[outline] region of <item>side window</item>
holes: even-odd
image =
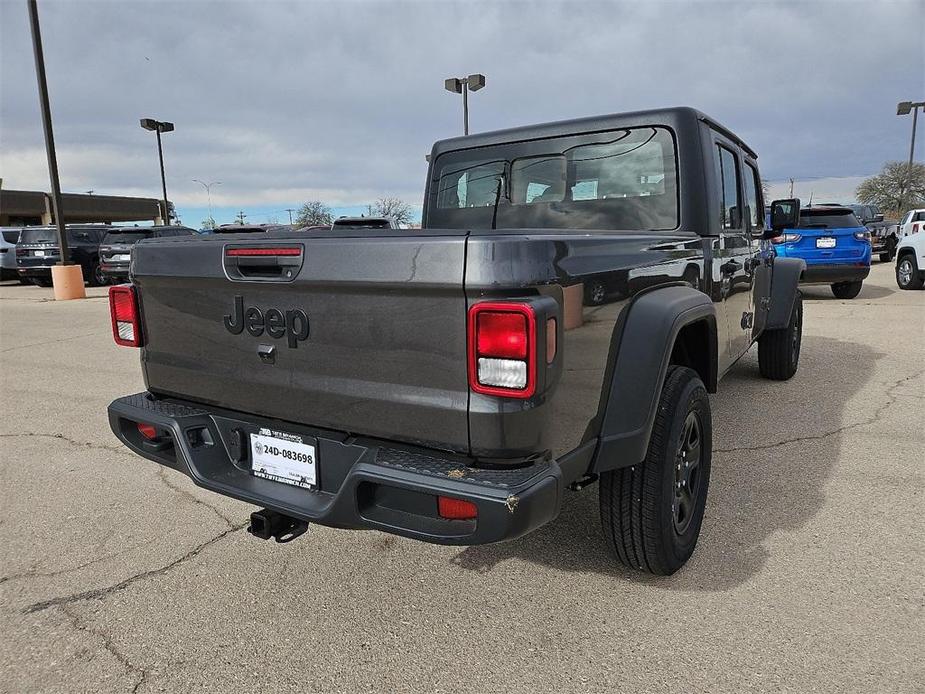
[[[740,214],[741,206],[738,189],[738,169],[734,154],[728,149],[721,145],[717,145],[717,155],[715,159],[717,181],[719,185],[720,223],[721,229],[738,229],[742,227]]]
[[[749,219],[751,230],[762,230],[764,227],[764,216],[762,212],[763,205],[760,192],[761,188],[760,179],[758,172],[749,162],[746,162],[745,184],[746,202],[746,219]]]

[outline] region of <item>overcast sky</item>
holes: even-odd
[[[223,182],[212,191],[219,222],[230,221],[234,209],[245,209],[252,221],[288,217],[283,210],[314,198],[344,209],[390,194],[420,207],[426,166],[424,157],[433,140],[462,133],[460,98],[442,90],[444,77],[483,72],[488,85],[470,98],[472,131],[669,105],[694,105],[731,127],[759,152],[763,177],[773,181],[796,177],[800,195],[850,196],[861,177],[877,172],[885,160],[907,158],[912,119],[894,115],[897,101],[925,99],[924,2],[683,3],[507,2],[96,2],[39,0],[61,181],[65,191],[159,196],[159,178],[154,136],[137,125],[142,116],[174,121],[177,131],[164,136],[169,195],[189,225],[205,217],[205,191],[191,179]],[[0,0],[0,171],[5,189],[48,189],[48,180],[25,0]]]

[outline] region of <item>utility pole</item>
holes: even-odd
[[[912,181],[912,175],[915,140],[918,108],[925,107],[925,101],[921,102],[900,102],[897,106],[897,115],[908,115],[911,111],[913,115],[912,131],[907,173],[907,183],[901,187],[900,193],[898,215],[901,217],[903,213],[903,206],[907,187],[911,187]]]
[[[789,197],[793,198],[794,179],[790,178],[789,180],[790,184]]]
[[[245,211],[241,210],[237,213],[236,218],[236,220],[238,224],[243,225],[245,224],[245,220],[246,216]]]
[[[293,208],[287,208],[285,209],[289,214],[289,222],[291,226],[293,223],[292,213],[295,211]]]

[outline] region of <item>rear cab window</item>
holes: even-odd
[[[57,239],[56,230],[52,228],[25,228],[21,233],[19,243],[26,244],[41,244],[56,243]]]
[[[799,228],[804,229],[834,229],[863,228],[861,224],[851,209],[843,208],[810,208],[801,210]]]

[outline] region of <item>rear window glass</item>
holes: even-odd
[[[799,228],[856,228],[862,226],[855,215],[849,211],[834,212],[827,210],[802,210],[800,216]]]
[[[129,244],[134,243],[144,238],[148,238],[152,236],[154,232],[136,231],[128,232],[108,232],[103,239],[103,243],[112,244]]]
[[[8,243],[17,243],[20,235],[20,230],[15,230],[11,231],[3,231],[2,234],[4,240]]]
[[[39,243],[53,243],[57,241],[56,231],[53,229],[45,229],[25,228],[21,233],[19,242],[24,244]]]

